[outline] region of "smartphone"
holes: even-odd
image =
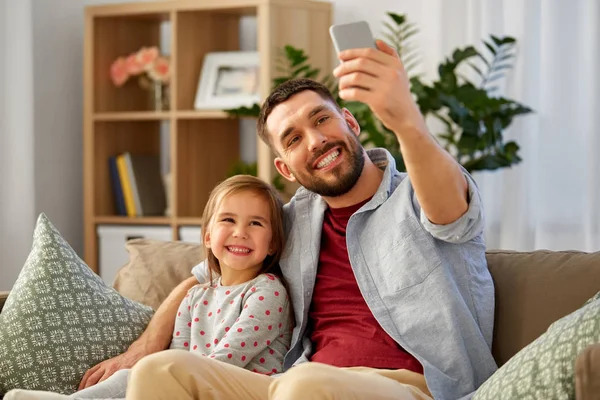
[[[358,21],[353,23],[333,25],[328,29],[337,53],[347,49],[358,48],[376,48],[375,41],[368,24],[366,21]]]

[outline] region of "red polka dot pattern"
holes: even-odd
[[[283,358],[290,344],[288,299],[284,287],[276,277],[267,273],[248,284],[225,287],[218,285],[193,287],[180,306],[177,315],[172,347],[194,351],[198,354],[252,370],[261,374],[270,375],[282,370]]]

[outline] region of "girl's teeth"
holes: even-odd
[[[317,166],[319,169],[324,167],[328,165],[333,161],[339,156],[339,151],[336,151],[328,156],[320,162]]]
[[[248,253],[251,251],[248,249],[246,249],[234,247],[228,247],[229,251],[236,253]]]

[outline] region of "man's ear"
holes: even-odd
[[[346,121],[349,128],[354,132],[355,136],[359,136],[361,132],[359,123],[358,123],[356,119],[353,115],[347,108],[343,108],[342,111],[344,118]]]
[[[281,158],[277,157],[274,160],[274,164],[278,172],[287,180],[291,182],[296,182],[296,179],[290,170],[287,165]]]

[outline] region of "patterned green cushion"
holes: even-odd
[[[592,344],[600,342],[600,292],[584,304],[581,308],[557,321],[552,324],[545,333],[514,356],[480,387],[474,395],[473,400],[500,399],[504,400],[553,399],[575,399],[574,378],[574,365],[576,357],[583,349]]]
[[[0,397],[9,390],[15,388],[46,390],[67,394],[75,391],[84,372],[93,365],[123,352],[143,332],[153,313],[151,308],[124,298],[113,289],[105,285],[101,278],[92,272],[56,230],[45,215],[41,214],[36,224],[32,249],[0,315]]]

